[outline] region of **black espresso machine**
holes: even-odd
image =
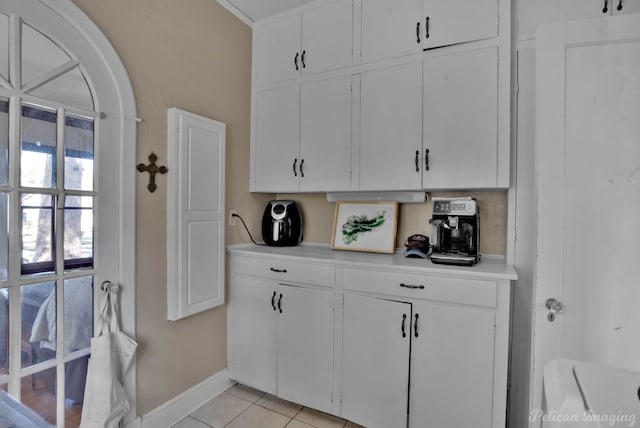
[[[431,259],[432,263],[470,266],[480,261],[479,246],[480,235],[479,228],[479,212],[476,200],[472,198],[438,198],[433,200],[433,208],[432,217],[429,221],[431,231],[430,236],[430,243],[433,248]]]

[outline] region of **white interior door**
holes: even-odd
[[[536,140],[538,216],[537,255],[535,272],[534,331],[531,409],[540,408],[543,365],[551,359],[565,357],[640,371],[640,313],[637,309],[640,293],[638,282],[640,275],[640,247],[636,244],[640,233],[640,143],[640,15],[552,25],[539,35],[537,50]],[[551,312],[544,303],[553,297],[564,304],[564,312],[547,318]]]

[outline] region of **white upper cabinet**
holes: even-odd
[[[351,115],[352,105],[351,76],[342,76],[337,78],[310,82],[302,85],[301,94],[300,149],[300,163],[299,167],[301,191],[338,191],[351,189],[351,167],[352,163],[351,148],[352,124]]]
[[[423,35],[423,41],[422,45],[424,49],[491,38],[498,36],[498,0],[422,0]]]
[[[260,27],[256,34],[257,49],[254,58],[258,82],[263,83],[285,80],[299,77],[301,66],[300,51],[301,21],[299,14],[280,19]]]
[[[302,76],[341,68],[352,65],[353,51],[352,35],[353,23],[353,0],[339,0],[330,3],[326,3],[321,6],[302,13],[302,44],[301,48]]]
[[[534,38],[536,34],[536,30],[539,25],[544,23],[577,20],[610,16],[612,15],[636,13],[640,12],[640,0],[540,0],[533,1],[525,0],[519,0],[518,31],[518,36],[519,40],[524,40]]]
[[[422,143],[422,62],[417,62],[361,73],[361,120],[360,165],[359,190],[412,190],[421,189],[423,160]]]
[[[256,50],[254,58],[258,85],[261,86],[351,65],[353,56],[352,50],[353,6],[352,0],[339,0],[327,3],[323,3],[317,7],[295,14],[267,21],[256,26],[254,44]]]
[[[299,158],[300,85],[293,85],[285,87],[267,90],[257,94],[254,106],[255,129],[251,153],[252,157],[251,161],[253,174],[252,181],[252,190],[256,191],[283,192],[297,191],[299,187],[299,178],[298,174]]]
[[[427,49],[496,37],[498,33],[498,0],[411,0],[400,2],[394,2],[387,0],[364,0],[362,4],[362,62],[364,63],[421,52]]]
[[[438,190],[508,188],[510,159],[511,33],[511,2],[504,0],[318,0],[284,13],[258,21],[254,26],[252,136],[251,191],[275,193],[306,192]]]
[[[504,125],[499,114],[498,51],[496,46],[429,57],[425,60],[364,72],[361,76],[361,119],[359,161],[359,190],[396,190],[494,188],[505,186],[498,178],[507,174],[500,162],[499,126]]]
[[[498,165],[498,54],[497,48],[492,47],[464,52],[433,57],[423,61],[423,97],[424,101],[423,122],[423,145],[425,152],[425,163],[423,182],[423,187],[430,189],[479,188],[488,188],[497,187]]]
[[[315,81],[262,91],[256,95],[255,112],[255,130],[252,153],[252,190],[262,192],[334,191],[351,190],[351,115],[352,105],[351,76],[342,76],[335,78]]]
[[[402,56],[420,52],[421,48],[422,33],[419,26],[421,11],[421,0],[394,1],[384,0],[364,0],[362,4],[362,28],[361,55],[363,63]]]

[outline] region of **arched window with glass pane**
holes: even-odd
[[[3,11],[0,5],[0,388],[10,393],[49,422],[60,427],[74,427],[79,425],[93,325],[94,284],[99,263],[96,257],[96,208],[99,203],[98,186],[94,165],[99,142],[95,135],[100,125],[100,116],[96,111],[92,88],[82,64],[64,44],[30,24],[29,19],[14,13]]]

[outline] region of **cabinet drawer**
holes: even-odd
[[[492,281],[450,278],[395,272],[376,271],[355,269],[344,269],[343,278],[344,289],[363,292],[377,293],[414,299],[422,299],[494,308],[497,306],[497,283]]]
[[[333,266],[320,264],[297,262],[286,259],[275,259],[267,258],[263,259],[259,258],[240,256],[232,256],[230,259],[230,269],[232,273],[259,277],[271,279],[285,283],[298,283],[330,287],[334,287],[334,274],[335,270]]]

